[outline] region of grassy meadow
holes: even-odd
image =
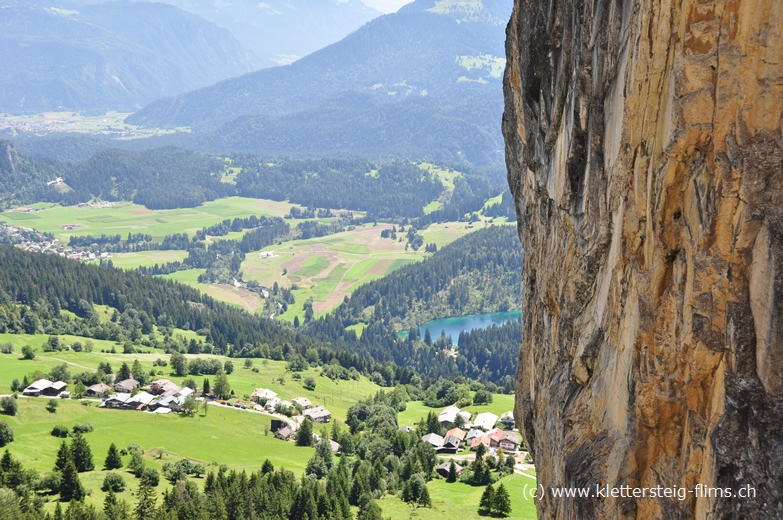
[[[0,416],[14,428],[15,440],[7,447],[24,465],[44,473],[51,470],[61,439],[51,436],[51,429],[57,425],[69,426],[89,422],[96,429],[87,435],[97,470],[79,475],[83,483],[91,491],[87,500],[100,507],[105,496],[100,487],[106,472],[101,469],[109,444],[113,442],[121,448],[133,443],[143,446],[147,465],[160,470],[163,463],[189,458],[214,469],[220,463],[234,469],[256,471],[267,457],[278,467],[285,467],[297,473],[302,472],[314,450],[279,441],[265,432],[270,426],[271,418],[264,414],[214,404],[190,417],[97,408],[97,401],[86,405],[76,400],[59,400],[55,414],[45,410],[49,398],[20,398],[17,417]],[[180,385],[189,377],[193,377],[200,386],[206,376],[177,377],[170,374],[170,367],[153,367],[153,362],[159,358],[168,361],[169,356],[159,349],[145,348],[145,353],[123,354],[120,345],[113,341],[93,340],[93,352],[42,352],[42,346],[49,336],[0,334],[0,343],[12,343],[14,353],[0,355],[0,394],[9,392],[11,379],[33,378],[49,371],[55,366],[66,362],[71,373],[95,370],[99,362],[109,362],[115,372],[124,361],[130,365],[138,358],[145,372],[156,369],[158,378],[167,378]],[[320,375],[320,368],[311,368],[301,373],[302,377],[313,376],[317,383],[314,391],[306,390],[301,381],[292,378],[283,361],[251,359],[252,367],[246,368],[243,359],[233,358],[234,372],[227,377],[236,397],[231,402],[247,402],[247,396],[257,387],[270,388],[285,399],[305,396],[315,403],[327,406],[336,420],[344,421],[348,408],[358,401],[378,391],[380,387],[363,377],[356,381],[333,381]],[[429,484],[433,509],[412,509],[395,496],[386,497],[380,501],[385,518],[447,518],[457,513],[471,519],[482,490],[459,483],[447,485],[443,479],[436,479]],[[536,482],[531,476],[515,475],[502,479],[512,496],[513,518],[533,518],[533,504],[522,497],[522,486]],[[399,425],[412,425],[429,412],[441,410],[426,407],[422,402],[409,402],[406,410],[398,415]],[[492,404],[467,407],[474,413],[490,411],[499,415],[513,407],[513,396],[496,394]],[[119,470],[128,484],[127,490],[119,495],[133,505],[138,481],[125,469]],[[32,360],[21,359],[21,349],[25,344],[36,348],[36,357]],[[60,343],[86,342],[86,338],[60,335]],[[174,332],[188,339],[198,337],[194,332],[178,330]],[[108,319],[110,309],[98,307],[103,319]],[[230,358],[207,355],[185,357],[217,358],[224,362]],[[162,478],[158,491],[163,492],[170,484]],[[48,511],[53,511],[54,501],[45,504]]]
[[[414,508],[404,502],[396,496],[387,496],[379,501],[384,518],[403,519],[450,520],[457,518],[464,520],[486,518],[479,515],[477,511],[480,498],[485,487],[474,487],[460,482],[448,483],[443,478],[437,478],[427,484],[433,504],[433,508]],[[534,501],[524,496],[526,484],[528,490],[536,485],[536,479],[527,476],[514,474],[499,480],[495,487],[502,482],[507,489],[511,499],[512,512],[508,518],[523,520],[532,520],[537,518]]]
[[[192,236],[198,230],[218,223],[228,218],[256,216],[282,216],[289,212],[291,207],[291,203],[239,197],[229,197],[206,203],[199,207],[164,210],[150,210],[142,206],[126,202],[120,202],[104,208],[50,205],[42,205],[38,211],[31,213],[9,211],[2,213],[2,219],[9,223],[32,228],[44,232],[50,232],[66,244],[71,236],[96,235],[113,235],[120,234],[124,237],[129,233],[143,233],[152,235],[155,240],[162,240],[165,235],[185,232]],[[70,230],[62,230],[61,226],[66,224],[76,224],[80,227]]]

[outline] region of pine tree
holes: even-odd
[[[296,440],[296,446],[312,446],[313,442],[313,428],[312,421],[306,417],[300,426],[300,427],[297,433]]]
[[[57,455],[54,468],[55,471],[63,471],[67,462],[71,459],[71,453],[65,441],[62,441],[59,449]]]
[[[425,507],[432,507],[432,503],[428,489],[425,483],[418,501],[418,505]]]
[[[85,472],[94,470],[94,466],[92,454],[89,445],[83,435],[78,432],[74,434],[71,446],[71,456],[76,467],[79,472]]]
[[[124,500],[116,498],[116,494],[110,489],[105,498],[103,510],[108,520],[130,520],[130,509],[128,503]]]
[[[446,482],[451,483],[456,482],[457,478],[457,471],[455,461],[451,460],[447,477]]]
[[[480,443],[477,448],[476,453],[475,460],[477,461],[481,461],[486,453],[486,446],[482,443]]]
[[[485,489],[480,499],[478,513],[483,516],[488,515],[491,513],[494,503],[494,490],[492,486],[488,485]]]
[[[131,371],[129,367],[126,362],[123,362],[120,368],[116,379],[118,382],[126,380],[131,378]]]
[[[63,520],[63,514],[61,506],[59,502],[57,502],[55,508],[53,518],[53,520]]]
[[[62,471],[62,476],[60,486],[60,501],[65,502],[69,502],[72,500],[81,500],[85,494],[84,489],[79,478],[77,469],[73,461],[69,459],[66,463]]]
[[[203,395],[206,396],[210,393],[210,383],[208,378],[205,378],[203,383],[202,392]]]
[[[382,520],[382,510],[374,500],[369,500],[361,507],[357,516],[357,520]]]
[[[156,498],[155,493],[155,488],[142,484],[141,484],[137,493],[138,501],[134,512],[136,520],[147,520],[155,517]]]
[[[104,465],[104,469],[109,470],[118,469],[122,468],[122,461],[119,453],[115,444],[113,443],[109,446],[108,453]]]
[[[500,483],[494,494],[492,501],[492,511],[494,515],[502,517],[508,517],[511,512],[511,503],[509,494],[504,485]]]

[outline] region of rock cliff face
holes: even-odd
[[[518,368],[516,420],[533,452],[545,497],[538,502],[540,518],[783,518],[783,100],[783,2],[776,0],[517,0],[507,32],[506,107],[503,124],[510,187],[516,199],[520,237],[525,251],[523,336]],[[708,497],[688,492],[683,500],[639,498],[553,499],[547,487],[596,485],[640,487],[673,486],[695,491],[697,484],[737,490],[747,484],[755,489],[755,499]]]

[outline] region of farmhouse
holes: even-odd
[[[459,407],[453,406],[449,406],[439,413],[439,422],[444,423],[453,424],[456,420],[456,418],[460,411]]]
[[[155,398],[155,396],[146,392],[142,391],[137,394],[126,401],[126,406],[140,411],[143,410],[149,406]]]
[[[312,407],[312,403],[311,402],[308,398],[304,397],[300,397],[295,399],[292,402],[298,405],[304,410],[305,410]]]
[[[516,452],[521,444],[521,438],[518,434],[511,432],[507,432],[499,441],[499,446],[506,452]]]
[[[441,453],[456,453],[459,449],[460,445],[460,441],[456,436],[450,435],[445,438],[441,446],[436,448],[436,452]]]
[[[447,478],[449,474],[451,462],[444,462],[436,467],[435,469],[438,474],[444,478]],[[460,477],[463,471],[463,467],[456,463],[454,463],[455,465],[457,476]]]
[[[277,394],[271,390],[263,388],[258,388],[251,394],[251,399],[259,404],[263,404],[272,399],[278,396]]]
[[[471,450],[476,450],[480,444],[484,444],[485,448],[489,449],[491,445],[491,439],[485,435],[480,437],[475,437],[471,440],[470,447]]]
[[[456,427],[450,430],[446,433],[445,438],[448,438],[449,436],[453,436],[457,438],[461,441],[464,441],[466,437],[466,432],[460,428]]]
[[[506,434],[506,432],[500,429],[494,429],[487,432],[487,437],[490,441],[490,447],[495,448],[500,447],[500,441]]]
[[[286,426],[274,432],[275,437],[282,440],[287,441],[293,438],[294,434],[293,430],[290,427]]]
[[[95,397],[102,398],[106,396],[107,392],[111,390],[110,386],[102,383],[98,383],[90,386],[87,388],[85,394],[89,397]]]
[[[422,441],[431,444],[434,448],[438,448],[442,446],[444,441],[443,437],[437,434],[433,433],[429,433],[422,437]]]
[[[172,382],[166,379],[162,379],[154,381],[150,384],[150,390],[153,394],[157,395],[172,396],[178,394],[181,390],[181,388]]]
[[[498,416],[489,412],[485,412],[477,415],[473,423],[474,427],[483,429],[484,430],[490,430],[494,427],[498,420]]]
[[[128,393],[135,389],[139,387],[139,382],[132,378],[118,382],[114,385],[115,391],[119,392]]]
[[[55,397],[65,390],[67,384],[61,381],[54,382],[44,379],[39,379],[27,387],[23,391],[23,395],[28,396],[46,396]]]
[[[322,423],[328,423],[331,419],[331,414],[326,408],[322,406],[317,407],[308,409],[303,412],[304,416],[310,418],[313,422]]]
[[[515,425],[515,421],[513,416],[513,412],[509,411],[502,414],[500,418],[500,422],[503,427],[507,429],[512,429]]]
[[[105,400],[101,403],[100,407],[110,408],[117,409],[124,409],[129,407],[128,402],[132,396],[128,393],[116,393]]]
[[[472,428],[467,434],[465,440],[469,442],[473,440],[474,438],[478,437],[482,437],[486,435],[484,431],[476,428]]]

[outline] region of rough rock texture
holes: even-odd
[[[520,236],[524,249],[524,326],[518,373],[516,420],[533,452],[542,486],[682,486],[692,491],[696,484],[725,488],[755,487],[756,499],[705,498],[689,492],[684,499],[552,499],[550,492],[538,503],[540,518],[738,518],[783,518],[783,76],[783,1],[773,0],[517,0],[507,33],[506,110],[503,123],[510,187],[516,199]]]

